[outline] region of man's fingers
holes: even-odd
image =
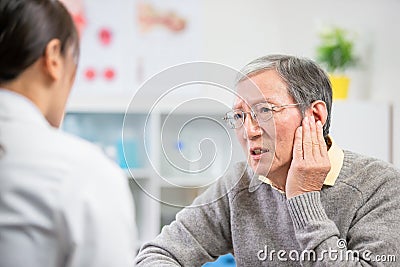
[[[317,121],[316,126],[317,126],[316,129],[319,145],[321,157],[328,157],[327,145],[326,144],[323,133],[323,126],[321,122],[322,121]]]
[[[313,147],[312,142],[310,130],[310,119],[307,117],[306,116],[303,120],[302,127],[303,131],[303,158],[306,159],[311,159],[313,158],[312,145]]]
[[[320,145],[319,140],[317,134],[317,127],[315,121],[315,117],[313,116],[311,116],[309,122],[310,126],[310,130],[312,143],[312,150],[314,158],[318,158],[321,156],[320,149]]]
[[[302,135],[302,128],[301,126],[296,129],[294,142],[293,151],[293,158],[296,160],[302,160],[303,158],[303,152]]]

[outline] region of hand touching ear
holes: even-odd
[[[323,185],[325,179],[330,170],[331,166],[328,156],[327,147],[323,135],[323,126],[319,119],[316,123],[314,116],[313,116],[303,118],[302,126],[297,128],[295,135],[293,150],[293,159],[289,170],[285,187],[287,198],[290,198],[307,192],[320,191]]]

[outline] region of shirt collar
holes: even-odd
[[[331,145],[328,151],[328,156],[331,164],[331,168],[324,182],[324,185],[333,186],[335,183],[339,175],[341,169],[342,169],[344,158],[344,153],[343,151],[330,136],[328,136],[328,140],[331,144]]]
[[[328,152],[328,156],[331,164],[331,168],[324,181],[324,185],[330,186],[334,185],[339,175],[341,169],[343,165],[344,155],[343,151],[329,135],[327,138],[328,145],[330,146]],[[253,177],[250,183],[249,190],[251,192],[255,191],[261,183],[267,183],[273,188],[284,194],[285,192],[273,186],[271,180],[266,177],[261,175],[256,180],[253,174]]]
[[[24,96],[15,92],[6,89],[0,88],[0,118],[11,119],[21,121],[28,123],[32,123],[39,124],[46,126],[50,126],[50,125],[45,118],[37,106],[30,100]]]

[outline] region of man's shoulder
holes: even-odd
[[[224,200],[230,199],[239,192],[246,189],[249,190],[251,171],[246,163],[247,162],[235,162],[237,163],[232,163],[222,175],[216,179],[216,181],[208,187],[206,191],[197,198],[194,203],[196,205],[215,202],[220,200]]]
[[[390,176],[386,178],[399,179],[398,175],[400,174],[400,170],[392,164],[376,158],[364,155],[359,154],[354,152],[345,150],[344,153],[344,158],[343,165],[341,173],[345,174],[347,176],[357,176],[357,174],[363,174],[378,175],[387,174]]]
[[[220,179],[220,182],[224,184],[224,186],[230,188],[232,192],[233,191],[239,191],[244,189],[248,189],[251,185],[251,181],[253,176],[255,176],[254,172],[251,169],[245,161],[241,161],[233,164],[232,165],[227,171]]]
[[[373,191],[382,186],[388,186],[399,185],[400,181],[400,171],[398,168],[391,164],[382,160],[350,151],[344,150],[344,159],[342,168],[337,181],[339,183],[344,183],[355,188],[361,192]]]

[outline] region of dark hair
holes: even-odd
[[[10,81],[16,78],[27,68],[31,65],[44,54],[47,44],[53,39],[58,39],[61,43],[61,53],[65,54],[65,50],[72,45],[74,49],[75,56],[79,56],[79,37],[73,21],[65,6],[57,0],[0,0],[0,83]]]
[[[248,64],[241,70],[236,82],[239,82],[249,76],[270,69],[274,69],[286,83],[288,92],[294,99],[298,103],[304,103],[304,105],[300,105],[300,110],[304,116],[305,111],[315,100],[322,100],[326,104],[328,116],[326,122],[323,127],[324,138],[329,134],[329,130],[331,118],[332,94],[331,84],[327,75],[323,69],[310,59],[297,57],[286,55],[269,55],[256,59]]]

